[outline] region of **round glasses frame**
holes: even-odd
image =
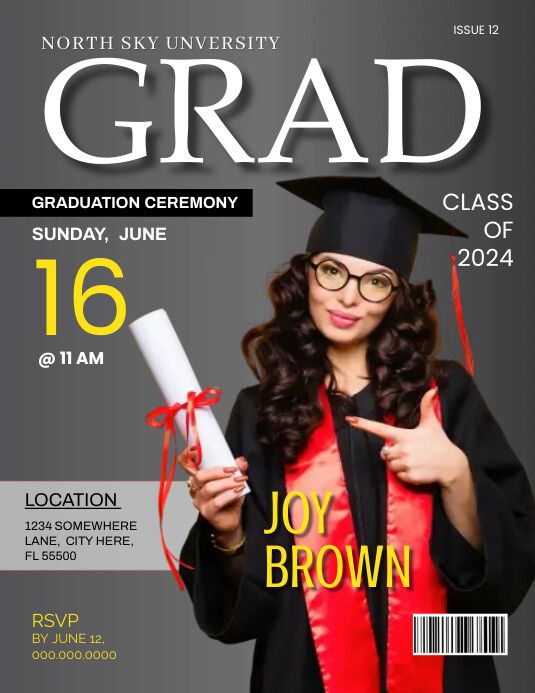
[[[331,291],[338,291],[344,288],[352,278],[357,281],[357,286],[359,294],[365,301],[376,303],[380,303],[388,299],[393,293],[399,289],[399,286],[395,286],[389,276],[379,271],[365,273],[362,275],[351,274],[346,266],[342,263],[330,259],[326,259],[316,263],[309,259],[308,262],[315,272],[316,279],[319,285],[326,290]],[[383,298],[375,300],[367,298],[361,291],[361,282],[365,277],[379,274],[387,279],[390,285],[390,292]],[[318,267],[327,262],[335,263],[339,267],[347,272],[347,276],[345,282],[339,287],[335,289],[325,286],[321,281],[318,275]]]

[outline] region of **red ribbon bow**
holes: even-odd
[[[186,402],[157,408],[146,415],[145,420],[146,424],[154,428],[165,428],[165,432],[162,453],[162,464],[158,497],[158,507],[160,531],[163,551],[169,566],[181,590],[185,589],[177,568],[178,564],[193,571],[194,567],[182,561],[170,551],[166,543],[163,528],[163,522],[165,506],[172,483],[177,462],[175,417],[179,411],[186,410],[186,441],[189,442],[191,429],[197,452],[197,468],[202,462],[202,448],[197,426],[195,409],[212,406],[220,400],[222,389],[215,387],[205,389],[198,393],[192,391],[188,392]],[[173,452],[171,464],[168,469],[169,446],[171,435],[173,439]]]

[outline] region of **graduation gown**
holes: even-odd
[[[277,532],[266,536],[262,531],[272,525],[272,491],[278,491],[280,500],[285,494],[284,469],[275,447],[261,446],[256,437],[258,386],[242,389],[231,412],[226,437],[235,456],[244,455],[249,463],[248,475],[251,492],[244,498],[243,517],[247,538],[243,558],[243,571],[238,587],[226,578],[223,562],[229,560],[211,547],[210,526],[200,514],[190,532],[180,557],[196,570],[180,569],[200,627],[210,637],[229,644],[256,639],[250,690],[256,693],[323,693],[324,689],[309,624],[302,587],[266,588],[266,545],[282,545],[290,556],[293,537],[279,520]],[[451,524],[445,513],[438,484],[434,490],[432,530],[429,551],[447,589],[448,613],[512,613],[521,602],[535,574],[535,506],[526,474],[486,405],[470,375],[456,362],[441,362],[446,376],[439,386],[443,426],[449,438],[467,454],[475,484],[478,516],[483,540],[482,552],[475,550]],[[386,477],[384,464],[379,456],[382,440],[348,426],[343,417],[346,413],[382,420],[370,385],[352,397],[349,406],[333,395],[330,401],[355,530],[359,544],[368,544],[372,556],[376,546],[386,544]],[[445,656],[444,663],[443,693],[486,692],[500,691],[491,656]],[[387,616],[387,591],[382,574],[377,588],[365,588],[381,667],[382,687],[385,691]],[[336,632],[333,624],[333,647]]]

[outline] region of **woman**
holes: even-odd
[[[180,560],[196,569],[181,568],[201,628],[210,636],[227,643],[256,639],[251,691],[344,693],[349,690],[370,693],[498,691],[498,685],[491,656],[416,656],[412,654],[412,613],[512,613],[525,595],[534,575],[534,505],[527,477],[469,375],[459,364],[435,360],[438,331],[433,311],[436,298],[430,281],[418,286],[409,283],[419,232],[464,235],[378,178],[316,178],[282,183],[283,187],[324,209],[310,235],[306,253],[292,258],[289,268],[271,281],[270,296],[276,312],[272,320],[249,331],[242,342],[245,355],[260,384],[240,391],[230,418],[226,436],[242,473],[236,477],[233,469],[194,470],[195,450],[185,451],[180,459],[190,473],[190,492],[200,515],[183,548]],[[314,565],[295,587],[280,568],[268,587],[268,547],[281,547],[278,556],[291,556],[295,544],[305,557],[318,554],[324,546],[349,547],[355,556],[368,547],[369,556],[380,556],[377,576],[356,589],[347,568],[335,589],[317,586],[321,574]],[[283,521],[282,500],[291,492],[323,500],[332,495],[323,534],[317,517],[306,532],[296,536]],[[389,546],[400,552],[410,546],[410,586],[389,579],[387,562],[378,549]],[[295,531],[303,519],[304,505],[293,503],[290,522]],[[246,479],[252,493],[240,496]]]

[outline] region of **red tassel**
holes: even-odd
[[[456,265],[456,255],[451,253],[452,271],[452,299],[454,304],[459,333],[464,353],[465,364],[468,371],[472,376],[474,372],[474,363],[473,356],[464,320],[460,294],[459,280]]]

